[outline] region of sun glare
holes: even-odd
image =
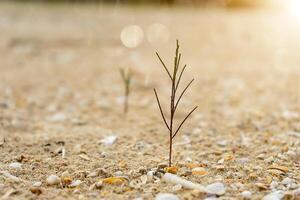
[[[290,2],[288,6],[288,10],[291,15],[292,16],[300,20],[300,0],[290,0]]]

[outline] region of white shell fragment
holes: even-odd
[[[34,182],[32,186],[35,187],[39,187],[43,184],[42,183],[41,181],[36,181],[38,182]]]
[[[94,171],[95,172],[91,172],[86,176],[92,178],[93,178],[98,176],[98,173]]]
[[[18,162],[14,162],[10,164],[9,167],[13,169],[21,169],[22,168],[22,164]]]
[[[241,194],[243,198],[247,199],[251,199],[252,195],[253,194],[249,191],[243,191]]]
[[[292,179],[288,177],[287,177],[283,179],[282,182],[283,185],[288,185],[286,186],[292,185],[295,181]]]
[[[52,185],[56,185],[60,183],[60,178],[56,175],[50,175],[47,179],[47,181],[46,179],[47,184]]]
[[[178,184],[182,185],[182,187],[189,189],[194,189],[198,190],[202,192],[206,192],[206,191],[205,187],[199,184],[195,183],[192,182],[184,179],[176,175],[169,173],[165,173],[163,177],[163,180],[168,183],[171,183],[176,185]]]
[[[90,160],[89,156],[88,156],[85,154],[80,154],[79,157],[84,160],[89,161]]]
[[[67,117],[66,116],[64,113],[57,113],[53,115],[48,117],[47,120],[53,122],[60,122],[65,121]]]
[[[11,181],[16,182],[20,182],[21,180],[21,179],[13,175],[6,171],[2,171],[4,172],[0,172],[1,173],[7,178]]]
[[[207,186],[206,187],[207,192],[211,194],[221,195],[225,194],[226,189],[225,188],[224,184],[220,182],[215,182],[217,183],[213,183]]]
[[[108,136],[101,140],[100,143],[105,144],[103,145],[109,146],[113,144],[114,144],[117,139],[117,136],[113,135],[109,136]]]
[[[264,196],[262,200],[281,200],[284,195],[282,191],[277,191],[273,192],[265,196]]]
[[[180,200],[176,195],[169,193],[159,193],[155,198],[155,200]]]
[[[66,157],[66,151],[64,147],[62,149],[62,158],[65,159]]]
[[[82,182],[81,180],[76,180],[72,181],[72,183],[68,186],[71,187],[75,187],[79,186]]]
[[[287,133],[288,135],[300,138],[300,132],[291,131]]]

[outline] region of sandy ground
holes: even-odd
[[[175,139],[173,164],[179,168],[177,175],[193,182],[207,185],[218,182],[223,183],[227,191],[218,197],[222,199],[243,199],[250,190],[252,199],[259,199],[275,191],[288,198],[299,198],[300,171],[300,56],[300,21],[285,14],[272,11],[261,11],[178,8],[154,8],[110,6],[89,6],[71,5],[67,6],[17,5],[1,3],[0,9],[0,199],[154,199],[157,194],[162,192],[173,193],[181,199],[203,199],[210,196],[162,181],[159,173],[155,173],[154,182],[148,174],[167,163],[168,147],[168,133],[161,120],[152,89],[157,87],[165,108],[168,108],[169,82],[154,53],[157,49],[170,65],[173,59],[176,37],[180,40],[183,62],[189,65],[183,81],[185,85],[190,78],[195,78],[195,82],[180,105],[177,117],[179,121],[195,105],[200,106]],[[130,111],[125,119],[122,113],[122,101],[123,87],[118,71],[118,67],[130,67],[135,71],[130,100]],[[145,36],[141,45],[133,49],[125,48],[120,40],[121,29],[132,24],[137,24],[144,30]],[[168,42],[147,42],[147,30],[152,23],[162,23],[168,28],[170,35]],[[101,182],[106,177],[121,176],[127,178],[119,186]],[[51,175],[63,176],[64,184],[48,185],[45,180]],[[116,141],[111,145],[105,145],[102,140],[108,136],[117,136]],[[68,181],[80,180],[82,184],[72,187]],[[192,171],[193,167],[201,167],[199,175]]]

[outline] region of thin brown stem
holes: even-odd
[[[178,79],[177,82],[175,89],[175,91],[177,91],[181,78],[184,71],[186,67],[186,65],[184,65],[184,67],[182,69]]]
[[[172,165],[172,151],[173,141],[172,134],[169,139],[169,164],[168,162],[170,168]]]
[[[181,123],[172,137],[172,139],[176,136],[181,127],[188,118],[198,107],[197,105],[196,107],[189,112],[189,113],[184,119]]]
[[[156,53],[156,54],[163,66],[171,80],[172,80],[172,77],[169,71],[166,66],[157,52]]]
[[[154,92],[156,97],[157,103],[159,107],[161,114],[162,117],[165,124],[169,130],[170,130],[169,126],[166,120],[161,106],[157,93],[155,88],[154,87]]]

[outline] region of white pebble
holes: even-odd
[[[285,110],[284,112],[283,110],[282,117],[288,120],[292,119],[296,119],[299,118],[300,114],[299,116],[299,113],[293,111]]]
[[[75,194],[80,194],[80,190],[78,189],[76,189],[72,192]]]
[[[49,121],[56,122],[60,122],[65,121],[67,117],[66,116],[64,113],[57,113],[53,115],[48,117],[47,120]]]
[[[123,172],[121,171],[116,171],[115,174],[117,176],[122,176],[123,174]]]
[[[218,200],[218,198],[213,196],[211,197],[207,197],[203,200]]]
[[[224,147],[226,146],[228,142],[225,140],[220,140],[222,141],[218,141],[217,143],[219,146]]]
[[[191,157],[187,157],[186,156],[185,161],[190,162],[192,162],[192,158]]]
[[[262,200],[281,200],[284,195],[282,191],[277,191],[273,192],[265,196],[264,196]]]
[[[101,140],[100,143],[105,144],[103,145],[109,146],[113,144],[114,144],[117,139],[117,136],[113,135],[109,136],[108,136]]]
[[[206,191],[207,189],[208,193],[219,195],[221,195],[225,194],[226,189],[225,188],[224,184],[220,182],[215,182],[217,183],[213,183],[207,186],[206,187]]]
[[[86,176],[92,178],[99,176],[98,175],[98,173],[96,172],[91,172]]]
[[[288,177],[287,177],[283,179],[282,182],[283,185],[287,185],[288,186],[293,184],[294,182],[294,180]]]
[[[300,132],[292,131],[291,131],[287,133],[289,135],[300,138]]]
[[[175,184],[172,188],[172,189],[174,192],[178,191],[182,189],[182,185],[178,184],[176,186]]]
[[[60,183],[60,178],[56,175],[50,175],[47,179],[47,181],[46,179],[47,184],[52,185],[56,185]]]
[[[295,190],[294,189],[294,194],[295,196],[300,195],[300,188],[299,188]]]
[[[270,187],[272,190],[276,189],[277,185],[278,187],[278,182],[274,181],[272,181],[270,185]]]
[[[155,200],[180,200],[176,195],[169,193],[159,193],[155,198]]]
[[[39,187],[43,184],[42,183],[41,181],[36,181],[38,182],[34,182],[32,186],[35,187]]]
[[[241,193],[244,199],[251,199],[252,193],[249,191],[244,191]]]
[[[147,177],[149,181],[152,181],[154,176],[154,171],[148,171],[147,173]]]
[[[18,162],[13,162],[15,163],[11,163],[9,166],[10,168],[17,169],[21,169],[22,168],[22,164]]]
[[[15,182],[20,182],[21,180],[21,179],[13,175],[6,171],[2,171],[4,172],[0,172],[1,173],[7,178],[12,181]]]
[[[71,187],[75,187],[79,186],[82,182],[81,180],[76,180],[72,181],[72,183],[68,186]]]
[[[177,184],[175,185],[179,184],[183,186],[182,187],[189,189],[195,189],[201,191],[206,192],[206,188],[201,185],[197,183],[192,183],[194,182],[189,181],[178,176],[170,173],[165,173],[163,177],[163,180],[168,183]]]

